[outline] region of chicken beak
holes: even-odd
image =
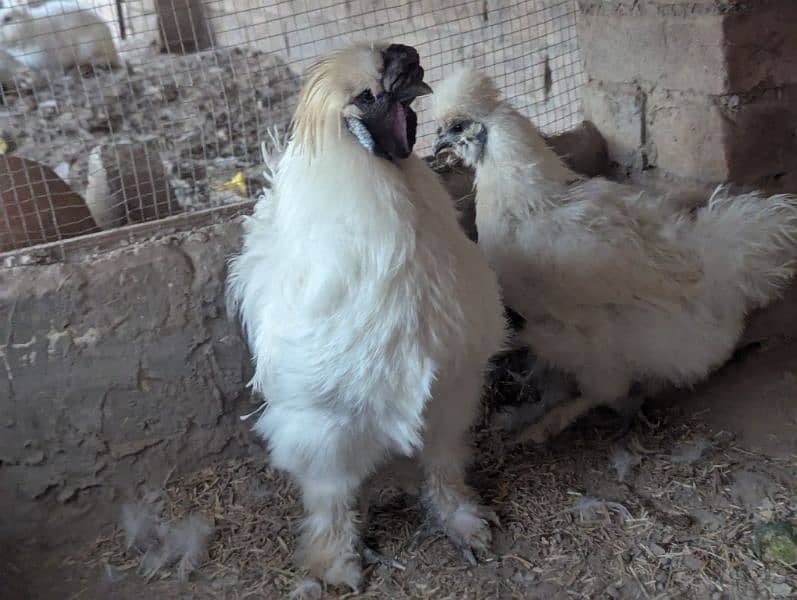
[[[433,153],[435,157],[444,152],[448,153],[452,152],[453,143],[455,142],[455,137],[453,134],[446,132],[448,133],[441,134],[437,139],[433,147]]]
[[[405,103],[409,103],[418,97],[428,95],[433,93],[432,89],[429,85],[422,81],[417,81],[415,82],[403,87],[392,94],[394,99],[399,102]]]
[[[432,93],[431,87],[423,81],[424,71],[420,65],[418,53],[414,48],[394,43],[383,51],[384,69],[382,80],[383,91],[372,101],[359,107],[361,114],[357,117],[344,117],[347,127],[365,149],[374,155],[391,160],[396,158],[405,159],[411,155],[416,140],[417,124],[417,116],[410,105],[419,96]]]
[[[460,137],[456,134],[448,132],[439,135],[433,147],[433,154],[435,162],[438,166],[456,167],[462,164],[461,159],[454,149],[455,144]]]
[[[417,117],[407,103],[397,101],[392,93],[383,93],[378,96],[375,102],[364,109],[360,118],[350,117],[345,119],[346,124],[351,133],[355,135],[361,145],[372,154],[391,160],[395,158],[406,159],[412,152],[416,139]]]

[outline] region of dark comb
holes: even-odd
[[[384,70],[382,80],[383,88],[389,92],[400,89],[406,86],[423,80],[424,71],[420,64],[419,53],[412,47],[400,44],[391,44],[383,53]]]

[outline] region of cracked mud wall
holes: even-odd
[[[243,384],[248,380],[249,357],[235,325],[227,321],[222,297],[226,258],[237,247],[240,236],[238,222],[228,222],[145,242],[112,252],[57,264],[19,266],[0,270],[0,515],[0,537],[25,535],[42,527],[59,530],[83,516],[101,522],[139,483],[158,485],[170,471],[191,469],[223,456],[243,452],[254,439],[237,416],[251,409],[250,396]]]

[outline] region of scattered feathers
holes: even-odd
[[[147,492],[139,502],[127,503],[122,506],[122,524],[126,538],[126,546],[128,550],[132,548],[144,552],[155,546],[158,540],[158,527],[160,523],[160,516],[165,506],[159,492]]]
[[[202,515],[193,514],[174,524],[159,524],[158,531],[159,545],[149,550],[143,557],[141,566],[144,574],[148,579],[154,576],[160,569],[172,564],[177,564],[177,577],[182,581],[186,581],[188,577],[201,563],[205,559],[208,540],[213,532],[213,525]]]
[[[640,457],[630,452],[625,447],[617,446],[613,448],[609,458],[610,465],[616,474],[618,481],[623,482],[635,466],[639,464],[641,460]]]
[[[289,600],[319,600],[322,596],[322,588],[318,580],[314,579],[304,579],[298,583],[289,595]]]
[[[680,443],[674,448],[672,453],[667,457],[669,461],[675,464],[693,464],[697,462],[703,457],[704,453],[712,447],[712,443],[704,438],[700,437],[692,440]]]
[[[172,523],[164,521],[162,515],[164,503],[160,494],[156,492],[149,492],[139,501],[122,505],[122,524],[126,538],[126,548],[135,550],[142,555],[140,568],[145,577],[151,578],[163,568],[176,564],[176,572],[179,579],[185,581],[206,557],[208,542],[214,530],[213,524],[204,516],[197,514],[192,514],[181,520]]]
[[[777,487],[775,482],[764,473],[753,472],[746,470],[738,470],[733,475],[733,483],[730,489],[731,497],[735,503],[752,512],[758,512],[759,509],[767,504],[767,500],[774,496]]]

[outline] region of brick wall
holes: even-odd
[[[797,189],[797,12],[795,0],[642,0],[635,2],[580,0],[579,33],[587,80],[583,94],[585,117],[594,121],[608,140],[610,153],[618,170],[627,174],[654,167],[665,174],[700,182],[726,181],[785,189]]]

